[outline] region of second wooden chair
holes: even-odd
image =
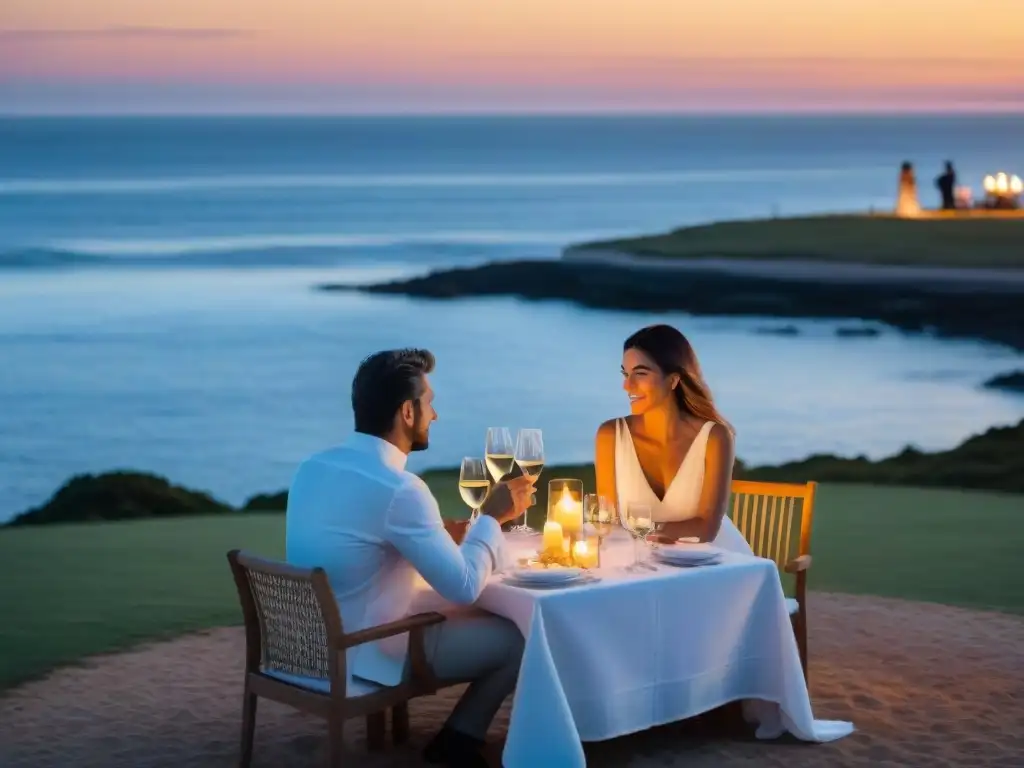
[[[808,571],[811,565],[810,542],[812,529],[816,483],[796,484],[735,480],[732,484],[733,497],[730,518],[744,536],[756,555],[773,560],[783,572],[795,575],[795,597],[787,600],[805,679],[808,674],[808,653],[806,587]]]

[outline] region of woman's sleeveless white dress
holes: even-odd
[[[659,499],[651,488],[641,467],[630,432],[625,419],[616,419],[615,472],[618,508],[625,513],[630,503],[647,505],[652,510],[652,519],[656,522],[674,522],[687,520],[697,516],[704,478],[706,449],[709,435],[714,422],[706,422],[698,433],[674,477],[665,490],[664,499]],[[749,545],[730,519],[726,516],[713,543],[720,548],[744,554],[753,554]]]

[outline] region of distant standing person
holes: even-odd
[[[936,185],[940,192],[943,210],[954,210],[956,207],[955,194],[957,179],[956,173],[952,161],[946,161],[945,166],[945,172],[936,178]]]
[[[901,167],[896,213],[899,216],[913,217],[920,213],[920,207],[917,192],[916,179],[911,162],[904,162]]]

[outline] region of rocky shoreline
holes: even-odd
[[[439,270],[418,277],[364,285],[320,285],[319,290],[402,295],[427,299],[451,299],[487,296],[513,296],[528,300],[561,300],[604,310],[642,311],[652,313],[675,311],[704,315],[879,321],[902,331],[993,342],[1024,351],[1024,281],[1010,280],[998,285],[952,279],[887,281],[850,273],[841,280],[822,281],[776,271],[690,269],[674,264],[620,262],[573,259],[494,262],[471,267]]]

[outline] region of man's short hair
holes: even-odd
[[[364,359],[356,372],[352,387],[352,403],[356,431],[380,437],[390,432],[394,423],[394,418],[403,403],[409,400],[418,401],[425,391],[424,375],[434,371],[435,359],[432,353],[424,349],[406,349],[381,351]]]

